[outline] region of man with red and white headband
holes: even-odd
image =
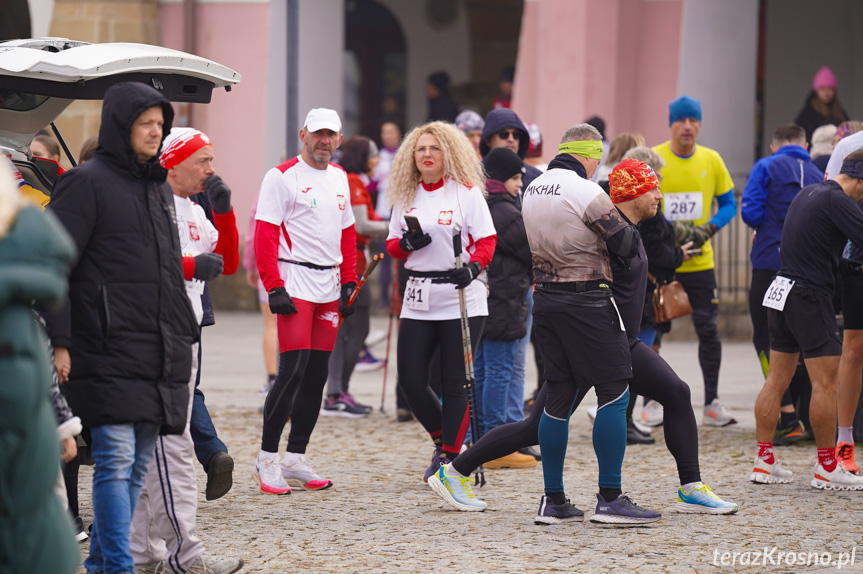
[[[332,481],[322,478],[305,459],[305,451],[318,417],[328,373],[328,360],[334,345],[340,317],[351,313],[347,303],[357,286],[355,221],[350,202],[350,193],[346,173],[330,159],[343,140],[340,117],[333,109],[316,108],[309,111],[299,136],[303,143],[302,154],[266,172],[262,183],[256,214],[255,253],[260,277],[268,293],[270,309],[276,314],[280,355],[278,376],[265,402],[261,450],[253,467],[262,493],[289,494],[292,486],[308,490],[322,490],[332,486]],[[291,425],[286,455],[280,465],[278,454],[279,441],[289,417]]]
[[[192,369],[188,386],[189,398],[184,434],[161,436],[157,438],[155,455],[150,464],[133,517],[130,535],[130,545],[137,572],[210,572],[224,574],[235,572],[243,566],[243,560],[236,558],[223,559],[204,555],[204,545],[195,532],[198,490],[194,467],[195,449],[191,420],[200,364],[199,342],[192,347]],[[238,233],[230,199],[231,191],[213,169],[214,148],[206,134],[191,128],[173,128],[163,142],[159,163],[168,170],[167,181],[173,194],[175,217],[183,263],[186,292],[200,328],[204,314],[202,299],[205,282],[214,279],[220,274],[234,274],[239,264]],[[204,191],[213,209],[215,226],[208,219],[203,208],[189,198]],[[229,458],[227,452],[219,450],[216,454]],[[228,489],[233,461],[227,473]],[[202,400],[195,408],[206,410]]]

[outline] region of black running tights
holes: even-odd
[[[401,319],[397,348],[398,383],[414,415],[432,437],[442,436],[443,450],[452,459],[458,454],[469,424],[467,392],[464,387],[466,380],[460,319],[432,321]],[[429,372],[432,360],[438,349],[440,371],[442,404],[429,386]],[[474,352],[479,341],[485,320],[485,316],[468,318],[472,346]]]
[[[305,453],[312,432],[316,424],[321,406],[322,395],[327,379],[330,351],[302,349],[281,353],[279,359],[279,368],[275,383],[268,394],[264,407],[262,441],[261,450],[268,452],[278,452],[280,439],[289,418],[291,423],[287,452]]]
[[[639,340],[631,349],[633,379],[629,381],[631,393],[651,396],[664,407],[665,445],[676,460],[680,483],[685,484],[701,481],[698,457],[698,438],[696,421],[691,403],[690,389],[661,357]],[[542,385],[528,419],[495,428],[487,433],[469,449],[454,460],[453,465],[458,472],[466,476],[483,463],[509,454],[521,448],[538,444],[538,433],[539,421],[547,400],[547,385]],[[577,408],[584,396],[585,392],[580,392],[572,410]]]

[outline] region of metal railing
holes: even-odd
[[[748,294],[752,271],[751,267],[750,256],[752,231],[742,220],[739,214],[742,192],[742,185],[739,192],[735,187],[735,197],[738,207],[738,213],[731,222],[718,232],[711,240],[714,250],[717,284],[720,303],[734,305],[748,305]]]

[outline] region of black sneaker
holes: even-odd
[[[397,421],[401,423],[405,422],[409,422],[414,420],[414,416],[410,410],[406,408],[398,408],[396,413],[397,417]]]
[[[606,502],[601,495],[596,493],[597,503],[594,514],[590,519],[591,522],[596,523],[630,525],[634,525],[650,523],[661,519],[661,513],[642,508],[637,505],[625,494],[621,494],[614,500],[610,502]]]
[[[534,457],[537,461],[541,461],[542,459],[540,452],[533,447],[525,447],[517,450],[521,454]]]
[[[84,527],[82,518],[79,515],[74,518],[74,523],[76,535],[75,534],[76,541],[81,542],[81,543],[87,540],[89,537],[88,531]]]
[[[534,520],[535,524],[558,524],[568,522],[584,521],[584,513],[569,502],[568,498],[564,504],[557,505],[547,496],[543,494],[539,510]]]
[[[806,439],[806,428],[802,422],[797,419],[790,424],[784,426],[778,423],[774,434],[773,445],[788,445]]]
[[[640,444],[654,444],[655,440],[651,435],[643,433],[637,429],[631,421],[628,421],[627,426],[627,432],[626,443],[627,445]]]
[[[207,482],[205,492],[206,500],[210,501],[220,498],[229,492],[232,487],[232,474],[234,466],[234,462],[231,456],[225,451],[218,451],[211,457],[206,466],[207,478]]]

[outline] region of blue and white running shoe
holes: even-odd
[[[678,489],[677,496],[676,511],[683,513],[712,514],[735,514],[738,510],[738,505],[732,502],[724,501],[714,493],[711,487],[701,482],[697,482],[688,494],[683,491],[682,487]]]
[[[457,510],[478,512],[486,509],[487,505],[484,501],[478,500],[475,496],[470,485],[471,479],[462,475],[455,470],[450,463],[439,467],[438,471],[428,478],[428,485],[448,504]]]

